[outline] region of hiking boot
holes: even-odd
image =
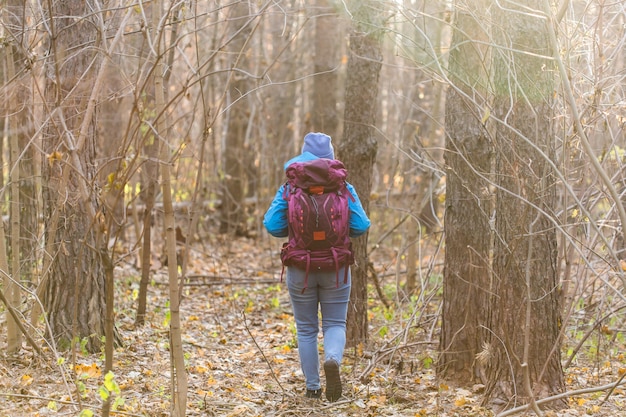
[[[322,395],[322,389],[312,390],[307,389],[305,396],[307,398],[320,399]]]
[[[342,393],[342,387],[339,370],[339,364],[335,360],[331,359],[324,362],[324,368],[326,379],[326,398],[331,402],[335,402],[341,397]]]

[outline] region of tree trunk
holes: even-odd
[[[87,188],[95,176],[95,154],[96,144],[94,114],[88,111],[89,100],[93,89],[94,69],[99,67],[94,45],[98,23],[89,22],[89,17],[97,7],[92,7],[83,0],[71,0],[63,2],[55,2],[47,12],[55,18],[50,20],[50,61],[47,68],[46,91],[47,108],[55,110],[43,136],[43,149],[47,157],[42,164],[44,216],[47,247],[52,258],[45,290],[44,305],[50,325],[50,335],[62,350],[85,338],[87,350],[94,352],[99,351],[104,333],[105,305],[105,278],[98,251],[100,234],[96,222],[97,202],[95,194]]]
[[[375,137],[376,104],[379,86],[378,82],[382,61],[380,34],[376,29],[380,25],[372,23],[381,16],[375,16],[370,1],[360,2],[353,14],[355,19],[350,37],[350,53],[347,70],[348,78],[346,82],[344,124],[343,138],[339,150],[339,157],[345,164],[350,174],[348,179],[355,187],[366,212],[369,212],[369,195],[372,183],[372,175],[378,143]],[[356,264],[352,266],[352,287],[347,322],[347,346],[355,346],[366,343],[368,339],[367,297],[367,277],[368,265],[367,242],[368,234],[353,240],[353,246]],[[371,33],[366,33],[365,30],[375,30]]]
[[[3,22],[9,42],[6,49],[6,79],[10,81],[12,87],[7,89],[9,95],[6,99],[8,113],[0,115],[3,120],[8,115],[10,151],[11,210],[10,215],[11,227],[8,236],[11,241],[10,245],[11,275],[23,282],[32,282],[32,275],[36,262],[36,241],[39,233],[37,219],[38,202],[35,178],[36,178],[34,157],[35,153],[31,140],[34,131],[32,97],[28,57],[22,53],[28,49],[29,40],[24,25],[28,18],[22,1],[8,0],[4,7],[6,11]],[[6,293],[14,307],[21,305],[21,294],[16,282],[11,281],[10,285],[6,287]],[[17,340],[9,335],[9,340],[15,340],[15,346],[9,346],[9,351],[21,345],[19,333],[15,333]],[[8,318],[9,333],[13,333],[12,318]]]
[[[488,51],[480,41],[489,39],[482,18],[477,14],[471,14],[461,0],[456,5],[455,22],[449,61],[449,78],[452,83],[449,87],[446,102],[446,154],[445,264],[444,269],[442,323],[440,342],[440,353],[437,370],[440,376],[456,383],[467,385],[485,376],[481,363],[475,360],[476,355],[482,350],[486,335],[490,288],[490,259],[491,237],[489,221],[492,211],[492,201],[489,190],[492,150],[489,137],[482,120],[482,115],[487,107]],[[480,6],[472,10],[487,10]]]
[[[273,79],[277,81],[272,94],[264,98],[264,105],[267,115],[258,118],[261,128],[260,134],[262,143],[259,160],[261,171],[262,190],[275,189],[284,179],[284,163],[297,153],[293,121],[296,116],[294,110],[294,104],[298,99],[297,92],[298,84],[286,81],[296,79],[296,70],[301,66],[292,64],[302,61],[302,56],[308,48],[300,47],[301,42],[300,38],[293,39],[293,32],[298,28],[290,25],[282,27],[283,17],[278,14],[269,14],[264,18],[271,38],[271,42],[276,51],[276,64],[272,69]],[[286,10],[292,10],[294,0],[283,3]],[[297,142],[301,147],[303,133],[298,131]],[[287,47],[293,42],[294,47]]]
[[[339,120],[337,106],[338,69],[341,63],[342,43],[340,35],[341,29],[336,9],[330,5],[328,0],[317,0],[315,6],[315,52],[313,57],[314,63],[313,95],[312,118],[311,130],[325,133],[334,138],[338,135]]]
[[[224,155],[224,178],[222,182],[222,198],[220,232],[232,235],[245,235],[247,231],[244,208],[244,186],[245,182],[244,163],[244,145],[247,134],[250,114],[248,99],[245,95],[249,90],[249,81],[247,76],[242,72],[237,71],[238,67],[247,71],[248,61],[246,54],[251,30],[249,22],[251,18],[249,1],[237,1],[231,7],[230,19],[232,26],[230,33],[234,37],[229,46],[234,57],[228,83],[228,125],[223,149]]]
[[[559,333],[560,311],[558,291],[556,234],[552,215],[555,211],[556,197],[555,176],[553,170],[554,151],[553,108],[554,78],[550,56],[546,20],[528,12],[535,4],[527,0],[516,6],[510,2],[506,10],[495,8],[494,22],[507,22],[506,33],[497,31],[494,36],[502,45],[494,62],[494,84],[495,90],[494,113],[497,119],[496,156],[496,231],[493,266],[493,301],[489,328],[491,339],[484,356],[488,359],[488,381],[485,400],[502,399],[508,407],[533,401],[535,397],[543,397],[563,392],[564,380],[560,359],[560,342]],[[552,407],[564,406],[566,402],[562,400],[552,403]]]
[[[7,324],[7,353],[12,354],[19,352],[22,343],[21,334],[17,324],[10,313],[10,309],[17,309],[21,303],[21,296],[18,283],[14,280],[19,276],[20,243],[19,216],[20,195],[18,187],[20,179],[20,169],[10,169],[9,173],[10,189],[10,226],[8,235],[10,244],[7,246],[12,249],[11,268],[9,268],[5,242],[4,221],[0,225],[3,229],[0,238],[4,240],[1,245],[0,262],[0,269],[5,272],[3,278],[6,297],[8,303],[6,316]],[[9,132],[10,166],[13,167],[19,164],[18,131],[17,126],[20,126],[25,113],[24,109],[28,108],[22,100],[24,92],[28,90],[16,86],[5,100],[8,105],[7,114],[0,114],[1,118],[9,117]],[[6,80],[13,80],[16,74],[14,53],[18,50],[13,45],[9,45],[3,64],[6,72]],[[8,12],[5,23],[10,30],[15,22],[11,22],[11,14]],[[2,84],[6,84],[4,78]]]
[[[151,262],[153,251],[153,226],[154,206],[158,189],[159,165],[158,161],[159,153],[159,142],[153,130],[149,129],[141,136],[139,145],[145,158],[141,172],[141,190],[139,197],[145,206],[142,216],[141,273],[137,303],[137,309],[135,324],[141,327],[145,322],[147,299],[147,291],[151,276]],[[140,58],[140,65],[147,63],[150,68],[154,68],[159,58],[154,56],[150,43],[157,41],[158,22],[162,15],[154,11],[155,4],[145,4],[146,25],[150,28],[147,35],[151,37],[151,42],[144,36],[130,38],[139,44]],[[148,75],[141,81],[144,89],[135,96],[137,103],[141,103],[141,108],[146,110],[138,113],[139,123],[151,125],[155,123],[154,118],[158,113],[155,103],[155,94],[154,71],[147,71]]]

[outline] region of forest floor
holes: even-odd
[[[347,349],[342,369],[345,396],[336,403],[304,398],[304,386],[295,340],[295,328],[287,292],[281,283],[276,240],[242,239],[229,242],[215,242],[196,247],[190,254],[189,277],[181,306],[184,349],[188,374],[187,416],[468,416],[494,416],[493,412],[480,406],[484,386],[452,387],[437,379],[434,368],[438,337],[437,318],[440,302],[436,301],[437,291],[428,296],[429,303],[416,302],[385,309],[374,289],[370,290],[370,341],[368,345]],[[170,359],[168,347],[168,290],[165,270],[156,256],[153,261],[154,277],[149,289],[147,323],[138,329],[134,324],[137,291],[140,272],[134,262],[120,263],[116,270],[116,321],[124,344],[115,350],[113,378],[106,381],[102,373],[104,354],[89,354],[79,349],[72,353],[46,351],[46,357],[37,357],[27,345],[18,357],[0,357],[0,417],[101,415],[101,385],[112,388],[116,410],[112,416],[170,416]],[[600,354],[581,354],[566,370],[567,390],[593,388],[618,381],[626,368],[623,339]],[[569,409],[546,412],[545,416],[626,416],[626,399],[624,387],[620,386],[605,400],[607,390],[569,396]],[[376,251],[375,267],[380,271],[389,271],[393,255]],[[5,323],[2,317],[0,329],[4,335]]]

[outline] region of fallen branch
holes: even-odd
[[[247,323],[247,319],[246,316],[245,311],[242,311],[243,321],[244,326],[246,331],[261,354],[268,367],[273,378],[281,389],[282,390],[283,400],[286,393],[284,388],[281,384],[276,375],[270,362],[265,355],[263,351],[252,334]]]
[[[377,365],[380,360],[400,350],[422,345],[435,344],[439,342],[428,342],[430,341],[417,342],[389,347],[390,344],[394,342],[402,333],[398,333],[394,338],[370,355],[369,354],[370,360],[368,365],[362,372],[357,379],[363,383],[369,382],[371,372]]]
[[[613,383],[604,385],[597,387],[592,387],[569,391],[534,401],[537,406],[543,404],[553,401],[578,395],[603,391],[610,390],[609,392],[601,404],[605,402],[616,387],[624,384],[624,378],[626,375],[625,373],[619,380]],[[496,415],[496,417],[504,417],[526,411],[531,407],[531,404],[525,404],[525,405],[513,408]]]
[[[39,347],[34,341],[31,337],[29,333],[25,328],[20,318],[13,307],[8,301],[3,292],[0,288],[0,299],[3,303],[14,320],[19,329],[26,339],[28,344],[41,356],[43,356],[43,353]]]
[[[258,284],[271,285],[280,282],[276,279],[260,279],[237,277],[227,276],[205,275],[190,275],[186,276],[184,286],[201,286],[224,285],[243,285]],[[157,281],[155,280],[155,285],[169,285],[169,282]],[[192,282],[194,281],[202,281],[200,282]]]
[[[626,373],[623,373],[619,380],[609,389],[609,391],[599,405],[600,406],[602,406],[608,399],[611,396],[615,389],[616,388],[621,384],[626,376]]]

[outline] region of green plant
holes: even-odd
[[[112,405],[112,410],[115,410],[124,404],[124,399],[121,395],[121,391],[119,386],[115,380],[115,376],[111,370],[105,374],[103,384],[99,387],[98,392],[100,396],[103,401],[108,401],[113,394],[115,399]]]

